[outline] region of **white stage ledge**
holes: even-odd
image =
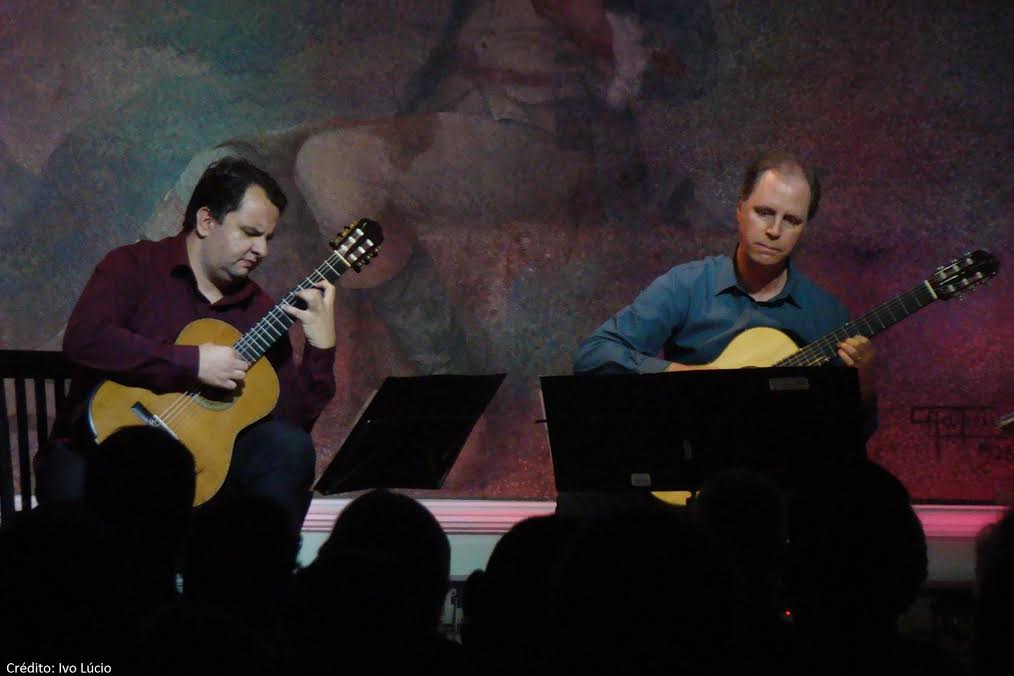
[[[454,499],[422,499],[421,503],[433,514],[448,534],[503,534],[519,521],[529,517],[550,514],[555,511],[555,501],[529,501]],[[1000,519],[1006,508],[1002,506],[984,505],[914,505],[928,538],[972,539],[983,527]],[[330,532],[337,515],[351,500],[347,498],[315,498],[303,526],[303,532]]]
[[[555,513],[555,501],[527,501],[452,499],[421,499],[421,503],[434,515],[447,534],[504,534],[517,522],[529,517]],[[347,498],[314,498],[302,528],[303,532],[330,532],[337,516],[351,500]]]
[[[935,538],[974,539],[981,529],[1001,519],[1009,507],[993,505],[914,505],[915,510],[921,521],[927,538]]]
[[[529,517],[551,514],[555,511],[555,501],[529,501],[454,499],[421,499],[421,503],[434,515],[445,531],[450,534],[503,534],[519,521]],[[1008,507],[991,505],[917,505],[914,508],[922,523],[927,537],[939,539],[973,539],[985,526],[1000,520]],[[350,502],[351,498],[314,498],[302,528],[303,532],[318,533],[329,533],[338,514]],[[15,496],[15,508],[21,510],[20,496]]]

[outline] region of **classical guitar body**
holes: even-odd
[[[144,388],[130,387],[106,380],[94,393],[90,405],[90,422],[97,442],[101,442],[120,428],[151,424],[145,417],[145,413],[157,416],[194,456],[196,471],[195,505],[206,502],[219,490],[228,472],[235,440],[240,431],[269,414],[277,403],[280,383],[268,359],[260,359],[249,367],[241,390],[208,392],[189,397],[179,392],[156,394]],[[188,324],[179,335],[176,345],[198,345],[209,342],[221,345],[234,345],[242,335],[230,325],[215,319],[200,319]]]
[[[756,327],[744,331],[736,336],[716,359],[704,367],[714,369],[734,369],[748,367],[769,367],[786,358],[800,349],[787,334],[774,328]]]
[[[333,283],[349,270],[358,271],[377,255],[384,236],[379,224],[369,219],[361,219],[347,227],[330,243],[331,255],[244,334],[224,322],[213,319],[200,319],[188,324],[177,338],[176,345],[197,345],[208,343],[233,347],[239,357],[249,365],[241,387],[231,391],[195,384],[189,392],[158,393],[105,380],[94,392],[88,406],[89,422],[96,441],[100,443],[118,430],[134,426],[155,427],[176,438],[193,453],[196,469],[195,506],[212,498],[222,486],[228,473],[236,437],[245,428],[266,416],[274,409],[279,397],[279,378],[264,354],[288,331],[295,319],[284,311],[283,306],[301,303],[299,292],[312,288],[324,279]]]

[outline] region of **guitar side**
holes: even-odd
[[[263,358],[255,362],[248,370],[241,389],[237,392],[211,391],[189,395],[178,392],[157,394],[143,388],[126,386],[112,381],[105,381],[95,390],[89,403],[89,420],[96,442],[100,443],[120,428],[150,424],[142,417],[145,411],[159,418],[194,456],[196,472],[195,506],[207,501],[220,489],[228,472],[235,440],[240,431],[270,413],[276,405],[279,394],[279,380],[269,361]],[[176,340],[176,345],[198,345],[209,342],[221,345],[234,345],[242,335],[230,325],[216,319],[199,319],[187,325]]]

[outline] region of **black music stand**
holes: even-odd
[[[842,367],[784,367],[682,372],[645,375],[586,375],[541,377],[541,389],[557,489],[561,493],[607,493],[681,490],[695,491],[716,474],[735,467],[749,467],[769,475],[785,487],[810,470],[829,461],[866,457],[862,407],[856,370]]]
[[[474,426],[504,379],[505,374],[486,375],[440,375],[416,377],[388,377],[367,404],[346,440],[315,486],[316,491],[326,494],[376,488],[404,488],[435,489],[440,488]]]

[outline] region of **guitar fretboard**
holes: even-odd
[[[870,338],[901,321],[937,299],[928,283],[924,282],[914,288],[883,304],[864,315],[815,340],[803,348],[775,364],[775,366],[806,366],[826,363],[837,355],[837,344],[849,337],[860,335]]]
[[[282,304],[294,305],[298,298],[296,294],[300,291],[311,288],[317,283],[325,279],[333,283],[351,267],[339,253],[335,252],[292,290],[234,344],[234,348],[246,362],[252,364],[262,357],[279,338],[286,333],[296,319],[281,309]]]

